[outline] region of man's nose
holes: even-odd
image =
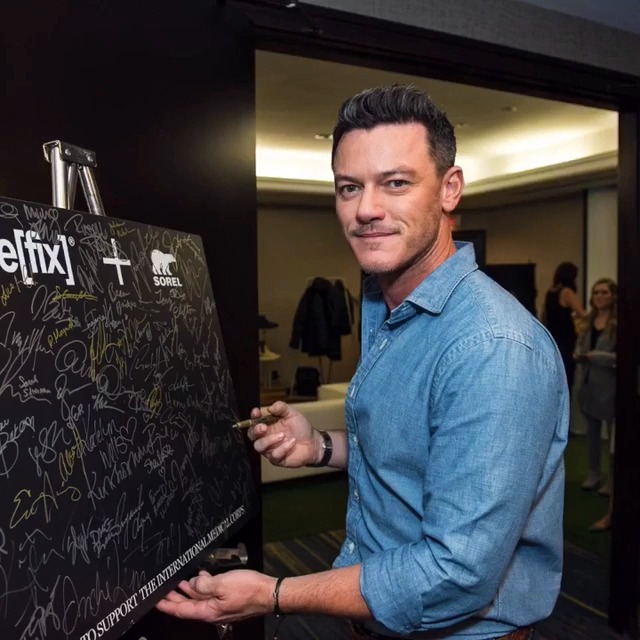
[[[385,212],[382,199],[374,187],[364,187],[358,203],[357,216],[358,221],[362,223],[367,223],[373,220],[383,219],[385,216]]]

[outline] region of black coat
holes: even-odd
[[[295,349],[299,348],[310,356],[327,356],[333,360],[341,360],[341,336],[351,334],[351,321],[346,297],[347,293],[339,280],[335,285],[323,278],[317,277],[305,291],[298,305],[294,319],[291,338],[289,346]]]

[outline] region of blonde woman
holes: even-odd
[[[616,366],[617,286],[612,279],[602,278],[592,286],[590,301],[590,310],[582,324],[582,330],[577,342],[575,357],[582,365],[582,382],[578,395],[579,406],[587,421],[588,453],[589,474],[581,487],[585,490],[596,490],[600,485],[602,480],[600,463],[601,453],[601,431],[602,421],[606,423],[610,439],[614,438],[612,431],[615,412]],[[609,478],[612,479],[613,457],[611,459]]]

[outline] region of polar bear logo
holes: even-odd
[[[165,275],[172,276],[169,265],[176,262],[176,258],[171,254],[154,249],[151,253],[151,259],[153,267],[153,273],[159,275]]]

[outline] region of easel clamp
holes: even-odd
[[[51,155],[54,149],[58,148],[65,161],[94,168],[98,166],[95,153],[89,150],[58,140],[48,142],[43,144],[43,151],[47,161],[51,162]]]
[[[52,198],[54,206],[73,210],[77,179],[79,174],[87,203],[89,212],[96,215],[105,215],[104,209],[93,172],[97,164],[95,152],[57,140],[43,143],[43,150],[46,160],[51,163],[52,189]]]

